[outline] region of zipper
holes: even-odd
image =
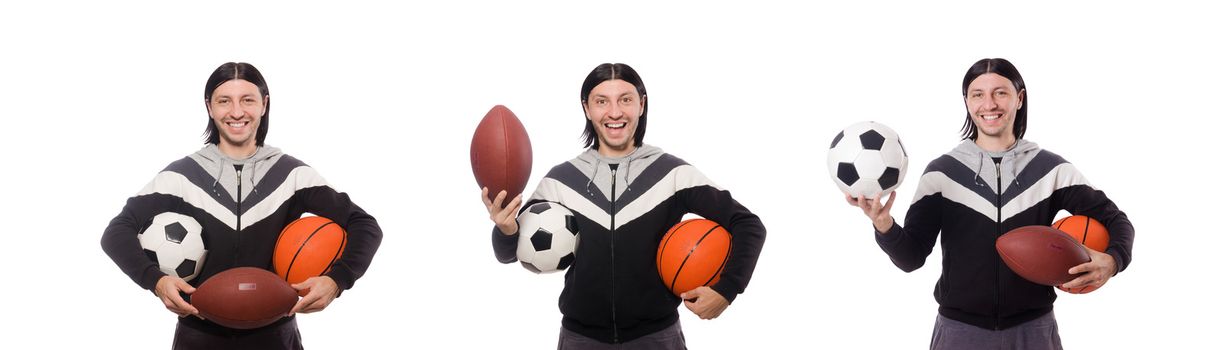
[[[613,337],[613,343],[619,343],[618,326],[617,328],[616,316],[615,263],[615,217],[616,209],[615,205],[616,197],[616,188],[617,164],[609,164],[612,175],[610,209],[610,271],[611,285],[610,289],[611,293]]]
[[[237,181],[236,202],[236,221],[234,253],[234,265],[235,267],[239,266],[239,249],[241,246],[241,218],[242,212],[241,208],[242,180],[242,174],[243,164],[236,164],[234,165],[236,172]]]
[[[996,200],[997,214],[997,239],[1003,234],[1002,217],[1002,189],[1001,161],[995,163],[997,182],[997,196]],[[1001,317],[1000,315],[1001,293],[1002,295],[1001,287],[1000,260],[998,257],[995,262],[996,284],[995,322],[994,326],[995,330],[1000,330]]]

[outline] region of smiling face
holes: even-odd
[[[593,89],[588,96],[584,108],[587,118],[594,128],[598,137],[599,146],[598,150],[602,155],[610,157],[622,157],[634,151],[634,135],[638,125],[638,120],[643,114],[645,99],[639,93],[633,84],[619,79],[603,81]]]
[[[1010,80],[998,74],[992,73],[985,73],[974,79],[967,88],[965,100],[967,110],[978,132],[977,142],[981,145],[1010,146],[1017,140],[1013,130],[1017,111],[1021,108],[1024,101],[1024,90],[1018,91]],[[999,147],[989,147],[993,149]]]
[[[268,97],[261,95],[258,87],[254,84],[245,80],[234,79],[225,82],[218,86],[207,103],[209,113],[220,135],[220,140],[218,147],[225,153],[233,157],[248,156],[253,153],[256,147],[256,134],[265,111]]]

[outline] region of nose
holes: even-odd
[[[988,110],[994,110],[998,108],[999,104],[997,102],[995,97],[985,99],[983,106],[984,108]]]
[[[230,107],[226,112],[226,116],[232,118],[239,118],[243,117],[244,112],[242,108],[239,103],[232,103]]]
[[[622,107],[617,103],[613,103],[609,108],[608,112],[608,116],[611,118],[616,119],[620,118],[624,116],[624,111]]]

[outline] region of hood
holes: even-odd
[[[267,146],[258,147],[254,155],[245,159],[234,159],[221,152],[216,144],[209,144],[189,156],[207,172],[212,176],[214,195],[219,195],[218,190],[224,190],[233,199],[249,197],[258,182],[266,174],[268,170],[283,154],[278,148]],[[234,166],[241,165],[241,182],[239,178],[239,170]],[[242,191],[239,193],[240,186]]]
[[[641,173],[663,153],[661,149],[654,146],[644,144],[624,157],[615,158],[603,156],[595,149],[588,149],[570,162],[583,173],[588,179],[587,191],[589,196],[594,196],[597,190],[610,200],[614,194],[620,198],[624,192],[634,190],[633,183]],[[616,164],[616,187],[614,192],[613,183],[613,175],[612,164]]]
[[[993,192],[1001,193],[995,180],[997,174],[992,157],[1002,157],[999,169],[1000,183],[1007,185],[1017,182],[1017,176],[1039,152],[1040,148],[1036,143],[1020,139],[1010,148],[1002,152],[990,152],[982,149],[972,140],[966,139],[947,154],[957,160],[976,173],[975,184],[991,188]]]

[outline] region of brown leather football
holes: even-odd
[[[1083,246],[1059,230],[1048,226],[1040,225],[1031,225],[1017,228],[999,237],[996,242],[996,248],[1001,258],[1009,268],[1022,277],[1032,282],[1050,286],[1060,285],[1078,277],[1067,273],[1070,268],[1090,261],[1090,257]]]
[[[191,302],[199,311],[201,316],[211,321],[226,327],[240,329],[251,329],[265,326],[285,317],[298,300],[298,293],[285,281],[272,272],[254,267],[239,267],[223,271],[211,277],[202,283],[191,296]]]
[[[495,105],[485,116],[478,125],[473,136],[470,149],[472,169],[479,187],[489,187],[488,197],[492,200],[503,190],[508,191],[503,205],[524,191],[531,171],[532,161],[532,151],[528,134],[520,121],[509,109],[502,105]]]

